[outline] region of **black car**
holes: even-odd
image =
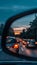
[[[15,38],[14,37],[11,37],[7,38],[6,42],[7,44],[5,45],[10,46],[17,42]]]

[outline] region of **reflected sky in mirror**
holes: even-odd
[[[18,20],[14,21],[14,23],[10,26],[14,28],[17,27],[15,28],[19,27],[26,26],[31,26],[29,25],[31,21],[32,22],[35,18],[35,15],[37,14],[32,14],[27,16],[17,19]]]

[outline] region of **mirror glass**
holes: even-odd
[[[33,13],[35,14],[28,15],[18,19],[14,21],[13,25],[12,23],[9,29],[8,36],[6,38],[6,46],[12,53],[16,54],[16,53],[20,55],[20,54],[24,56],[26,55],[27,56],[33,57],[37,57],[37,13]]]

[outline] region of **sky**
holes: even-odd
[[[31,26],[29,25],[31,21],[32,23],[35,18],[35,14],[31,14],[31,15],[26,16],[16,20],[11,26],[14,27],[20,27]],[[15,26],[15,24],[16,24],[16,25]]]
[[[37,0],[0,0],[0,23],[5,23],[8,18],[19,13],[33,8],[37,8]],[[22,21],[21,26],[23,22],[23,19],[22,18],[21,23]],[[18,23],[15,23],[16,26]]]

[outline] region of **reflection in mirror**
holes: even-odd
[[[32,15],[28,15],[24,17],[20,18],[15,21],[14,22],[14,23],[10,26],[8,36],[5,38],[7,38],[6,42],[7,44],[6,45],[9,50],[13,53],[17,53],[23,55],[34,57],[37,57],[37,14],[30,14]]]

